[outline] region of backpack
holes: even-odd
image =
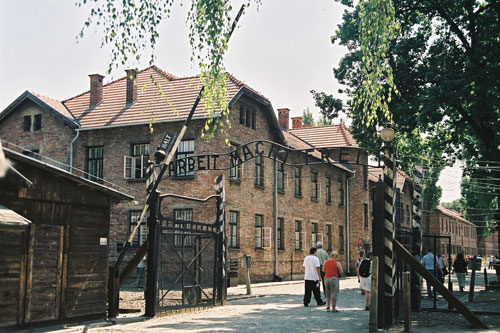
[[[366,258],[362,260],[359,266],[359,275],[362,277],[369,277],[371,273],[370,272],[370,268],[371,260]]]

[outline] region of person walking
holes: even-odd
[[[371,259],[372,255],[372,252],[368,252],[365,258],[363,259],[358,267],[357,272],[360,281],[360,285],[364,292],[365,300],[365,310],[370,310],[371,283],[372,263]]]
[[[365,253],[362,249],[359,253],[359,256],[356,261],[355,267],[357,272],[358,272],[358,268],[361,262],[365,257]],[[360,282],[360,278],[358,273],[357,275],[358,281],[358,285]],[[360,286],[361,291],[361,295],[364,295],[364,292],[362,288]]]
[[[323,246],[321,242],[317,242],[317,252],[316,256],[318,257],[320,264],[320,273],[322,278],[323,290],[326,298],[325,284],[324,280],[325,274],[323,268],[323,266],[326,260],[328,260],[328,254],[324,249],[323,251]]]
[[[460,293],[464,291],[466,280],[465,282],[467,270],[467,264],[462,253],[459,253],[453,263],[453,268],[452,272],[454,272],[458,281]]]
[[[445,263],[443,258],[441,254],[437,254],[437,262],[438,262],[441,269],[442,270],[438,270],[438,279],[443,285],[445,281],[445,276],[447,271]]]
[[[438,278],[437,272],[441,270],[440,265],[438,261],[437,262],[437,257],[433,254],[432,249],[429,248],[427,254],[422,258],[421,263],[429,273],[433,275],[434,277]],[[430,282],[426,279],[427,293],[429,298],[433,297],[435,291],[432,290]]]
[[[343,270],[341,264],[336,260],[338,254],[336,251],[332,251],[330,255],[330,259],[326,260],[324,264],[324,270],[325,276],[323,281],[325,288],[327,311],[338,312],[336,308],[336,303],[338,298],[339,290],[339,277],[343,274]]]
[[[318,306],[326,304],[321,298],[320,289],[319,285],[322,280],[320,272],[320,265],[318,257],[316,255],[317,250],[315,247],[311,247],[308,255],[304,260],[303,265],[305,268],[304,281],[305,279],[305,290],[304,297],[303,301],[304,307],[308,307],[311,299],[311,291],[313,294]]]

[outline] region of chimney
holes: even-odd
[[[282,129],[287,130],[289,129],[289,111],[291,111],[287,108],[280,108],[282,109],[278,109],[278,114],[279,124]]]
[[[292,129],[297,129],[302,128],[302,119],[303,121],[302,117],[292,117]]]
[[[136,81],[137,71],[134,69],[127,69],[126,72],[126,106],[130,106],[132,104],[137,101],[137,86]]]
[[[90,79],[90,97],[89,108],[92,108],[96,106],[102,102],[103,80],[104,76],[103,76],[99,74],[91,74],[89,75]]]

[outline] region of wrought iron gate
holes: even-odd
[[[225,223],[219,217],[219,208],[222,208],[220,195],[214,195],[204,199],[191,198],[177,195],[168,194],[160,196],[160,208],[163,200],[168,197],[193,202],[204,203],[217,199],[216,212],[213,222],[203,222],[193,221],[191,214],[179,214],[172,216],[163,216],[160,210],[159,216],[160,226],[159,248],[158,291],[158,310],[165,310],[178,308],[214,305],[223,301],[225,297],[224,268],[224,257],[223,246],[225,228],[220,227]]]

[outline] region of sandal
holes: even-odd
[[[334,310],[331,311],[333,312],[340,312],[336,309]]]

